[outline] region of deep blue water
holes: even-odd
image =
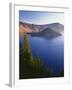
[[[64,37],[62,36],[57,37],[52,39],[50,39],[39,37],[33,37],[31,35],[29,39],[32,52],[33,56],[36,56],[34,57],[39,56],[43,61],[45,69],[46,68],[50,68],[55,75],[58,75],[63,69],[64,71]],[[24,37],[20,38],[20,40],[23,44],[23,38]]]

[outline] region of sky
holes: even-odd
[[[64,13],[60,12],[50,12],[46,11],[48,12],[44,11],[30,11],[20,10],[19,13],[19,21],[20,21],[33,24],[40,24],[38,25],[45,24],[56,23],[60,23],[64,25]]]

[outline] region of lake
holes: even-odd
[[[43,61],[44,67],[46,68],[50,68],[55,76],[58,76],[59,73],[64,70],[64,36],[59,36],[51,39],[40,37],[35,37],[29,36],[29,40],[32,52],[33,56],[36,57],[40,57]],[[24,39],[23,41],[24,37],[21,37],[20,39],[21,43],[24,43]]]

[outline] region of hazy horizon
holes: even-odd
[[[45,24],[58,23],[65,25],[64,24],[64,13],[60,12],[53,12],[39,11],[28,11],[20,10],[19,13],[19,22],[24,22],[32,24],[36,24],[40,25]]]

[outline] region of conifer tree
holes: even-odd
[[[24,38],[24,45],[23,50],[24,60],[31,61],[33,59],[31,50],[29,42],[29,38],[27,34]]]

